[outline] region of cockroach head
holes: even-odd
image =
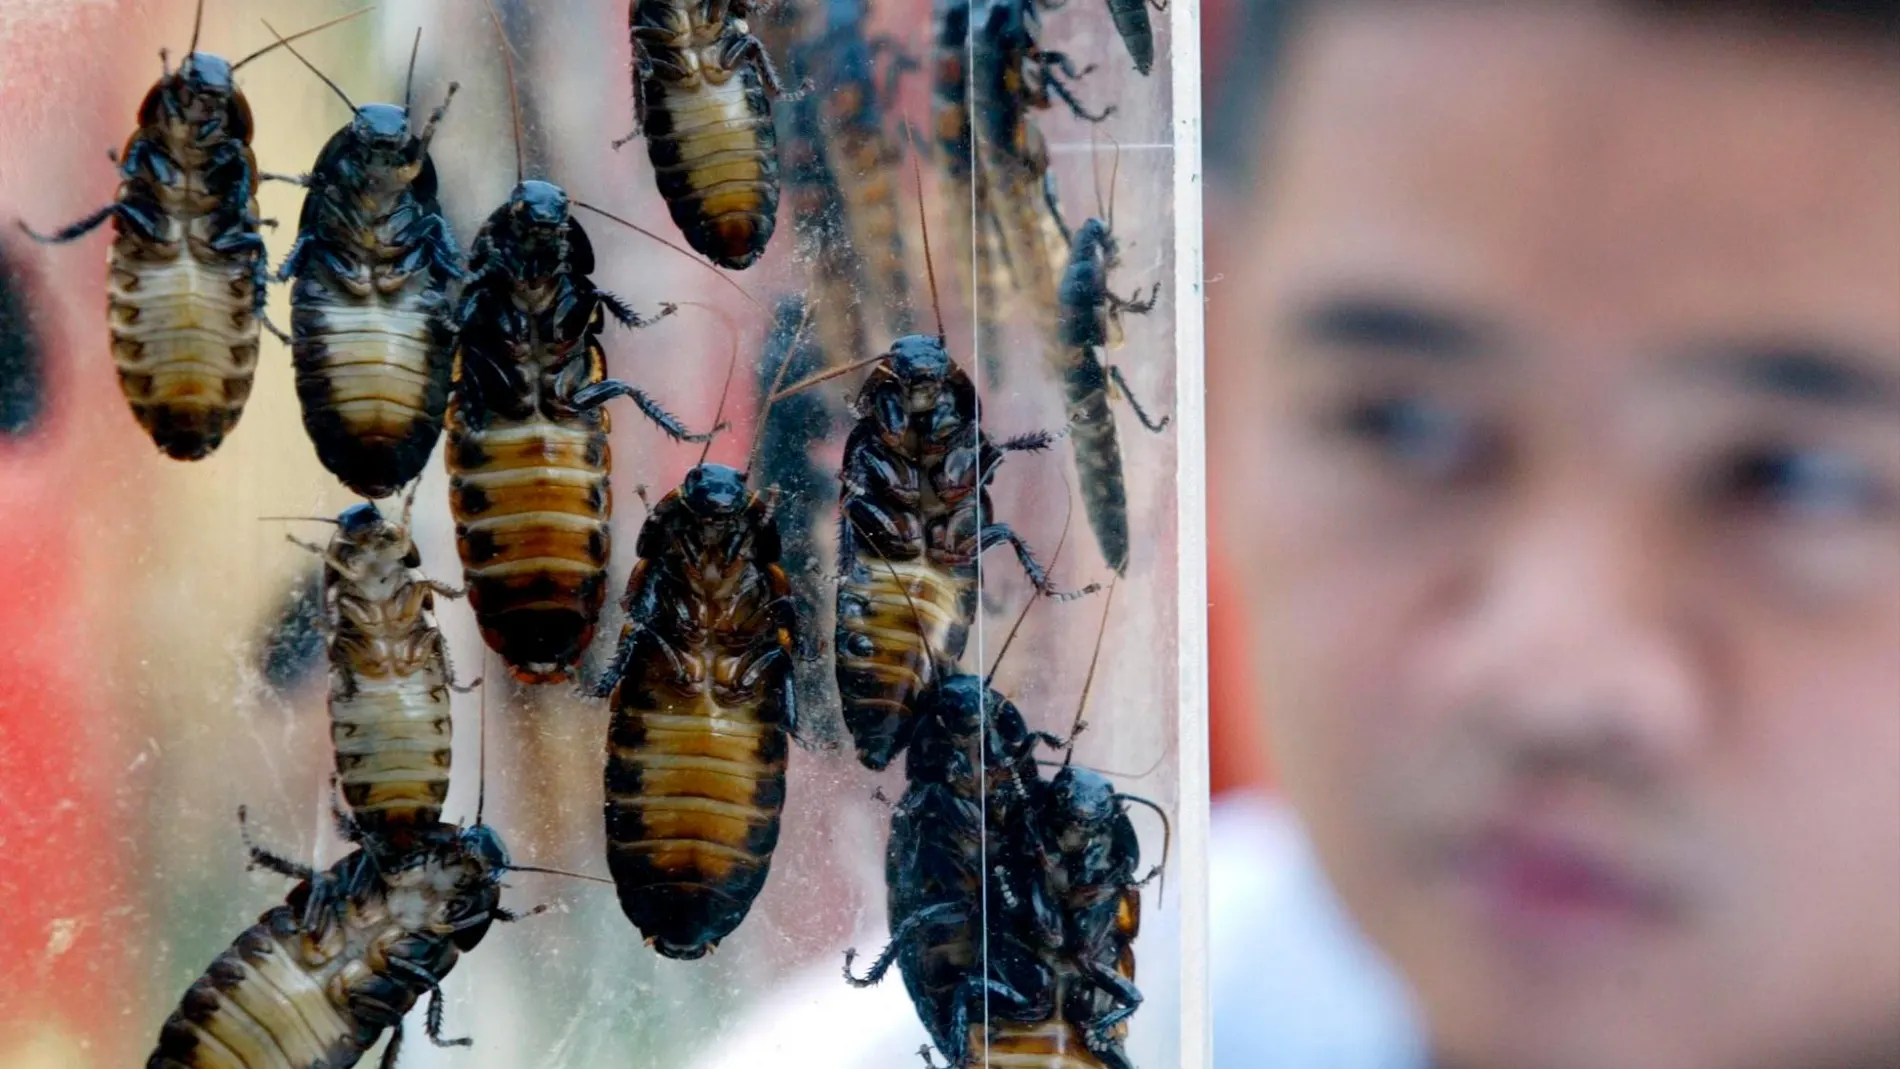
[[[351,125],[355,135],[372,153],[378,155],[401,156],[405,154],[411,140],[408,110],[398,105],[379,103],[371,103],[358,107]]]
[[[1064,822],[1082,828],[1099,828],[1113,819],[1119,810],[1116,788],[1106,777],[1095,771],[1066,764],[1058,770],[1051,781],[1051,794],[1056,811]]]
[[[229,98],[235,91],[233,67],[229,61],[214,54],[202,52],[191,52],[178,69],[176,77],[189,97],[204,96],[218,102]]]
[[[478,860],[492,873],[510,868],[510,858],[505,845],[496,831],[486,823],[478,823],[463,831],[458,842],[461,849]]]
[[[1076,232],[1072,248],[1078,255],[1087,255],[1095,248],[1100,248],[1103,257],[1108,266],[1114,266],[1119,260],[1119,246],[1108,224],[1100,218],[1090,218]]]
[[[744,474],[732,467],[720,464],[700,464],[689,472],[682,483],[681,496],[688,509],[701,519],[729,517],[742,510],[751,499]]]
[[[404,548],[406,564],[415,554],[407,531],[402,525],[389,521],[373,503],[366,502],[343,511],[338,518],[338,540],[358,550],[381,554],[393,548]]]
[[[908,387],[938,384],[949,378],[953,365],[942,341],[935,336],[921,335],[909,335],[898,339],[893,343],[887,355],[891,370],[902,384]]]
[[[509,209],[514,217],[528,225],[543,228],[557,228],[565,225],[570,219],[570,199],[562,187],[546,181],[529,179],[517,184],[510,196]]]

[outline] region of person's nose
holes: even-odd
[[[1467,718],[1466,728],[1495,735],[1519,764],[1536,766],[1539,774],[1565,772],[1596,777],[1647,777],[1668,768],[1696,745],[1707,724],[1707,643],[1677,592],[1683,578],[1662,524],[1650,522],[1640,509],[1614,507],[1597,494],[1549,495],[1500,523],[1488,543],[1475,547],[1428,676],[1436,677],[1434,704],[1443,714]]]

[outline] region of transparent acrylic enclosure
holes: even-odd
[[[768,254],[747,271],[727,272],[596,215],[580,214],[598,256],[594,279],[644,315],[680,305],[656,325],[605,331],[608,373],[634,382],[695,430],[726,423],[707,455],[775,486],[801,625],[796,670],[801,718],[770,875],[744,922],[704,959],[670,961],[645,945],[607,885],[543,873],[507,873],[502,903],[546,913],[492,929],[441,982],[448,1048],[427,1041],[422,1002],[407,1018],[404,1067],[907,1067],[930,1039],[898,971],[861,990],[842,977],[848,947],[860,973],[891,938],[885,848],[907,788],[904,757],[877,773],[860,765],[839,713],[834,644],[840,464],[863,367],[765,406],[766,394],[887,349],[900,329],[944,337],[982,399],[981,430],[997,443],[1037,430],[1059,434],[1050,449],[1009,453],[995,474],[985,523],[1008,523],[1067,592],[1102,585],[1086,598],[1038,598],[1008,545],[980,557],[980,596],[959,670],[991,679],[1035,729],[1074,743],[1039,748],[1044,778],[1072,760],[1160,810],[1123,802],[1139,838],[1140,908],[1134,980],[1143,998],[1118,1044],[1140,1069],[1204,1065],[1202,849],[1205,814],[1202,601],[1198,12],[1192,0],[1153,11],[1153,73],[1138,75],[1104,0],[1071,0],[1035,10],[1034,40],[1069,59],[1046,68],[1103,122],[1084,121],[1059,96],[1029,109],[1064,228],[1112,218],[1120,255],[1106,282],[1121,299],[1157,294],[1152,311],[1120,315],[1099,355],[1163,430],[1146,430],[1116,384],[1105,382],[1126,479],[1127,566],[1116,578],[1086,506],[1103,482],[1080,474],[1063,377],[1078,363],[1059,330],[1068,245],[1041,232],[1055,220],[998,162],[1022,153],[980,115],[965,165],[988,196],[955,185],[932,90],[950,64],[981,72],[978,35],[944,47],[931,0],[867,0],[877,88],[900,56],[918,61],[875,100],[883,149],[861,149],[837,125],[849,67],[820,38],[847,2],[781,0],[750,17],[787,84],[777,107],[783,197]],[[331,818],[333,762],[317,562],[284,535],[322,542],[334,528],[275,518],[332,516],[361,501],[320,466],[301,425],[288,348],[266,332],[244,416],[214,455],[191,463],[165,459],[126,410],[107,337],[107,232],[57,247],[32,243],[12,220],[49,231],[108,203],[117,183],[106,149],[123,145],[165,50],[185,54],[194,10],[187,0],[0,1],[0,572],[0,1066],[81,1068],[141,1065],[192,981],[293,884],[248,866],[236,813],[247,806],[252,835],[290,857],[322,868],[351,852]],[[465,600],[436,601],[456,678],[483,684],[453,697],[453,767],[444,820],[473,823],[479,797],[516,863],[605,877],[601,771],[609,708],[580,684],[521,685],[485,645]],[[418,27],[413,103],[424,113],[461,85],[433,146],[443,208],[463,249],[515,184],[515,147],[501,39],[480,0],[381,0],[370,13],[297,43],[357,103],[399,100]],[[632,129],[627,2],[497,0],[515,59],[528,177],[544,177],[680,246],[642,139],[613,148]],[[597,680],[612,664],[642,521],[701,456],[613,401],[610,595],[579,680]],[[300,175],[350,111],[282,49],[241,70],[261,171]],[[236,59],[271,42],[260,16],[286,34],[353,10],[356,0],[206,0],[198,49]],[[464,582],[440,444],[416,492],[413,525],[425,574],[455,588]],[[291,248],[303,190],[266,182],[258,194],[272,266]],[[774,320],[802,331],[791,369],[771,364]],[[845,220],[828,231],[819,180],[828,173]],[[894,208],[895,235],[862,215],[873,197]],[[1054,861],[1027,851],[1007,861],[1039,880]],[[289,327],[288,286],[271,286],[270,319]],[[1105,1065],[1086,1052],[1016,1065]],[[1008,916],[987,890],[977,918]]]

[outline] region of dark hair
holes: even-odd
[[[1213,182],[1236,186],[1245,184],[1251,177],[1261,138],[1272,134],[1264,127],[1269,103],[1291,41],[1297,33],[1299,19],[1305,11],[1345,0],[1226,0],[1238,9],[1231,31],[1223,32],[1219,41],[1207,41],[1209,71],[1216,71],[1204,87],[1205,165]],[[1900,43],[1900,0],[1620,0],[1621,6],[1650,16],[1764,24],[1786,31],[1875,42],[1886,48]]]

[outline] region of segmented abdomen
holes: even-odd
[[[889,562],[866,553],[857,563],[858,573],[841,584],[837,596],[836,667],[844,719],[856,744],[861,761],[872,769],[883,769],[910,740],[915,702],[936,676],[938,666],[954,663],[963,653],[978,597],[973,575],[965,579],[927,560]]]
[[[480,428],[473,428],[459,407],[449,415],[447,463],[458,544],[469,586],[470,600],[486,641],[524,682],[538,683],[564,680],[591,642],[604,598],[607,565],[611,548],[608,419],[602,410],[559,421],[540,416],[514,421],[491,414]]]
[[[123,392],[135,417],[163,452],[178,460],[195,460],[211,454],[235,426],[250,395],[257,363],[260,323],[256,313],[258,260],[264,252],[215,253],[198,236],[179,233],[175,240],[159,246],[122,232],[111,251],[108,292],[112,349]],[[189,224],[172,217],[165,221],[176,232],[209,222],[201,216]]]
[[[1119,436],[1109,401],[1105,371],[1092,346],[1066,346],[1060,351],[1067,361],[1062,373],[1070,434],[1087,517],[1108,565],[1119,574],[1126,574],[1130,543],[1127,498]]]
[[[868,292],[858,301],[882,310],[887,330],[893,338],[914,332],[911,286],[897,184],[903,172],[899,155],[880,129],[859,124],[840,124],[826,143],[832,157],[831,169],[839,184],[852,244],[863,258]],[[862,93],[870,87],[854,87]]]
[[[394,293],[358,297],[320,274],[298,280],[293,295],[293,356],[305,427],[324,466],[354,491],[371,498],[387,497],[421,473],[441,431],[449,388],[452,330],[447,319],[445,295],[429,290],[427,274],[417,274]]]
[[[971,1027],[969,1055],[964,1064],[967,1068],[987,1066],[991,1069],[1104,1069],[1104,1064],[1088,1047],[1076,1027],[1061,1019],[1029,1024],[998,1020],[991,1029],[977,1023]]]
[[[147,1069],[304,1069],[355,1065],[368,1045],[359,1041],[359,1025],[345,1003],[339,1007],[330,990],[350,963],[344,933],[334,929],[321,938],[303,930],[290,907],[273,908],[214,961],[186,993],[180,1005],[162,1027],[157,1048],[147,1061]]]
[[[1147,8],[1149,0],[1108,0],[1108,7],[1117,30],[1124,42],[1139,73],[1145,75],[1150,72],[1155,58],[1155,47],[1151,20]]]
[[[762,585],[739,595],[732,606],[709,610],[735,622],[755,621],[766,629],[753,632],[713,626],[699,642],[668,635],[666,649],[652,630],[635,632],[623,677],[614,692],[605,774],[605,813],[609,864],[624,912],[662,955],[682,959],[701,958],[741,923],[766,880],[777,843],[785,794],[788,741],[783,700],[791,667],[792,637],[774,606],[789,598],[791,586],[774,564],[761,569]],[[653,565],[643,560],[632,582],[639,583]]]
[[[649,77],[645,86],[647,109],[645,133],[659,189],[675,222],[692,247],[720,265],[736,271],[750,266],[763,254],[775,229],[779,195],[777,136],[764,86],[757,71],[746,65],[714,82],[706,70],[682,82]]]
[[[452,734],[446,663],[440,652],[440,639],[432,629],[419,636],[422,648],[374,667],[358,663],[345,667],[351,683],[332,693],[330,707],[339,786],[356,821],[365,831],[382,836],[437,825],[449,786]]]

